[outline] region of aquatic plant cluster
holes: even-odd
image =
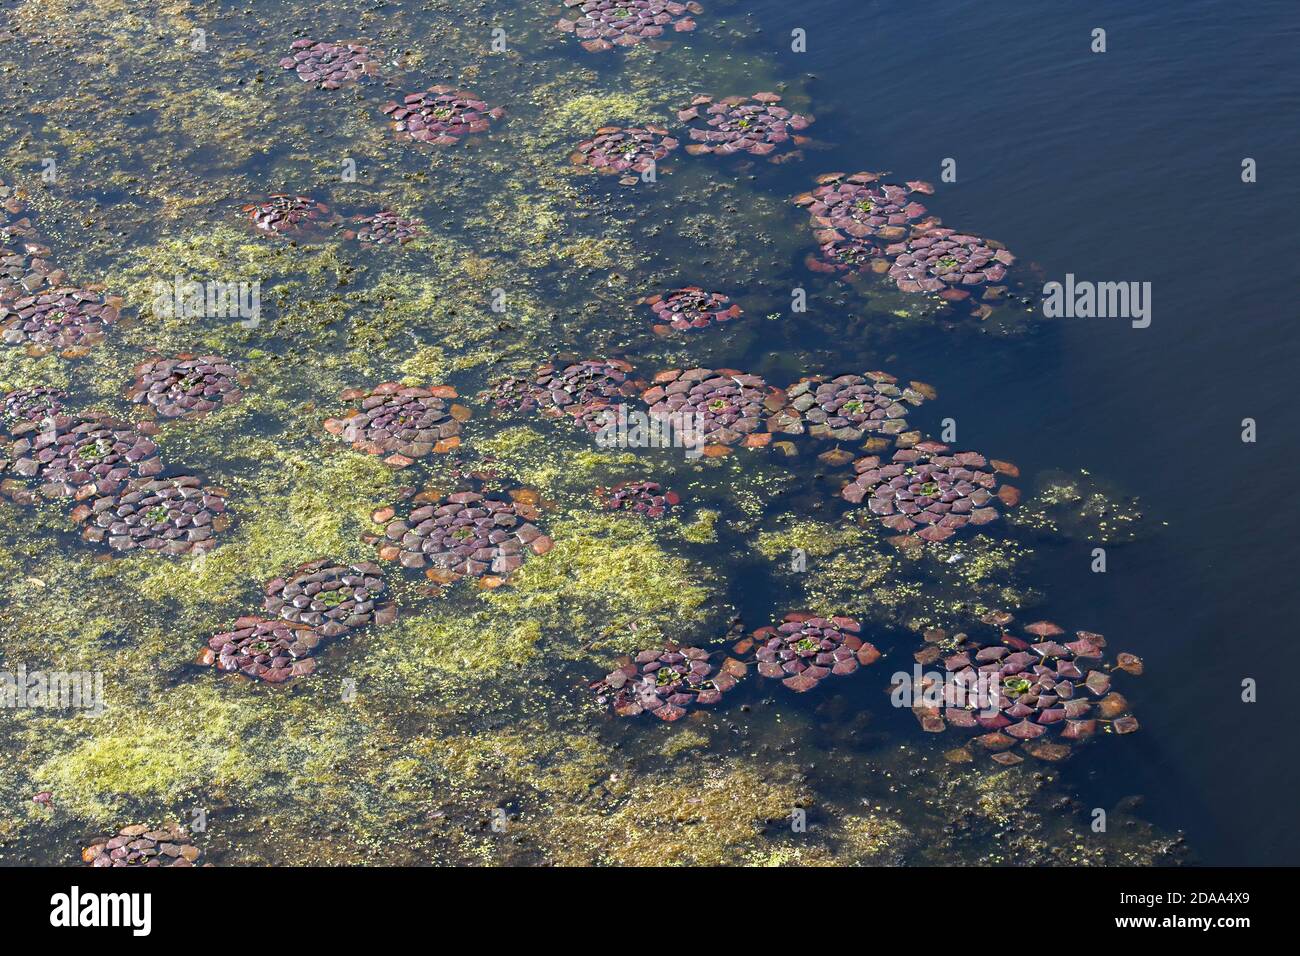
[[[879,182],[883,174],[864,171],[852,174],[832,173],[821,176],[815,189],[794,198],[793,203],[808,210],[816,241],[820,244],[818,256],[808,258],[809,269],[834,273],[862,272],[868,269],[886,272],[902,293],[938,293],[942,298],[958,302],[969,297],[974,288],[1002,282],[1016,258],[998,242],[946,228],[920,203],[909,198],[912,193],[933,194],[933,186],[920,180],[897,184]]]
[[[280,61],[281,68],[295,71],[300,80],[317,84],[322,89],[333,90],[348,84],[376,78],[379,74],[379,64],[372,56],[369,47],[358,44],[298,39],[291,44],[291,54]]]
[[[713,663],[708,652],[698,648],[673,646],[662,650],[644,650],[591,686],[597,693],[597,703],[609,703],[619,716],[630,717],[646,712],[666,722],[675,722],[693,707],[714,705],[744,676],[748,667],[733,658],[728,658],[720,665]]]
[[[404,217],[390,210],[382,210],[373,214],[356,216],[352,220],[356,225],[345,230],[342,235],[346,239],[355,239],[363,243],[381,245],[393,243],[406,244],[420,235],[423,225],[419,219]]]
[[[34,294],[53,285],[60,284],[65,275],[51,263],[51,249],[39,241],[30,217],[25,214],[24,206],[14,188],[0,182],[0,304]]]
[[[581,42],[581,46],[589,52],[611,51],[615,46],[632,47],[643,41],[661,37],[670,25],[675,32],[689,32],[697,27],[690,14],[699,15],[704,9],[693,0],[683,3],[672,0],[564,0],[565,6],[580,15],[573,19],[562,17],[555,26],[561,31],[574,34]]]
[[[348,389],[341,394],[342,401],[359,401],[359,406],[339,418],[328,419],[323,423],[326,431],[349,441],[354,449],[373,455],[385,455],[385,463],[398,468],[406,467],[429,454],[446,452],[460,445],[461,423],[472,415],[468,407],[447,401],[458,396],[456,390],[449,386],[416,387],[388,381],[370,389]]]
[[[920,698],[913,703],[913,711],[924,730],[938,734],[950,726],[981,733],[973,742],[1000,763],[1013,765],[1023,759],[1011,750],[1016,746],[1040,760],[1057,761],[1068,755],[1071,743],[1087,739],[1102,730],[1123,736],[1140,728],[1123,695],[1112,689],[1111,673],[1116,669],[1135,676],[1143,673],[1143,661],[1129,653],[1118,654],[1114,666],[1103,665],[1105,638],[1095,632],[1077,631],[1073,641],[1066,641],[1064,629],[1049,621],[1037,621],[1021,628],[1028,637],[1019,637],[1007,630],[1011,615],[994,613],[980,622],[988,633],[979,637],[936,629],[925,632],[926,647],[914,656],[922,666],[939,661],[948,676],[935,703]],[[993,684],[987,697],[972,704],[968,691],[979,686],[981,678]]]
[[[536,509],[524,500],[516,500],[508,495],[461,490],[429,503],[420,503],[403,518],[394,516],[384,528],[385,544],[380,547],[379,556],[385,560],[395,560],[408,569],[428,568],[427,577],[440,583],[448,583],[464,576],[479,578],[489,574],[503,579],[522,565],[526,554],[544,554],[554,543],[532,522],[536,517]]]
[[[487,131],[492,121],[500,119],[505,113],[501,107],[491,107],[471,93],[444,85],[436,85],[425,91],[406,95],[401,103],[391,102],[383,106],[383,113],[392,119],[395,132],[420,142],[441,146],[454,145],[466,136]]]
[[[694,98],[689,106],[676,113],[680,121],[703,121],[688,127],[688,135],[692,142],[684,148],[691,155],[707,154],[726,155],[743,152],[758,156],[767,156],[788,145],[799,145],[802,141],[798,134],[814,122],[812,117],[792,112],[779,104],[783,97],[771,92],[761,92],[748,96],[730,96],[715,101],[712,96],[703,94]]]
[[[642,299],[639,304],[649,305],[660,324],[655,326],[656,330],[689,331],[702,329],[714,324],[732,320],[742,315],[742,310],[725,294],[706,291],[696,286],[689,286],[662,294],[656,294]]]
[[[620,483],[608,489],[598,488],[595,495],[605,509],[640,515],[650,518],[662,518],[672,513],[681,503],[681,498],[676,492],[664,489],[659,483],[649,480],[633,480]]]
[[[679,146],[679,142],[666,128],[650,125],[643,127],[601,127],[592,138],[579,143],[570,160],[575,166],[585,166],[602,175],[620,175],[619,184],[630,186],[642,181],[642,175],[658,168],[656,164]]]
[[[636,410],[643,412],[652,420],[689,431],[706,455],[721,456],[734,445],[757,449],[769,445],[777,433],[854,441],[866,434],[891,438],[901,447],[914,445],[919,438],[907,433],[907,405],[917,407],[935,392],[929,385],[915,381],[900,389],[894,376],[880,371],[836,377],[828,382],[819,377],[805,378],[785,390],[771,385],[761,377],[730,369],[669,369],[655,373],[649,383],[636,375],[634,367],[624,360],[590,359],[564,364],[546,363],[530,378],[511,376],[497,383],[490,396],[497,410],[535,410],[550,417],[571,417],[595,434]]]
[[[171,358],[149,359],[135,368],[136,379],[126,395],[133,403],[149,405],[161,418],[198,417],[239,401],[242,397],[236,368],[219,355],[196,356],[184,354]]]
[[[102,341],[106,332],[118,319],[122,302],[118,297],[105,295],[98,288],[67,286],[65,271],[53,265],[50,248],[39,241],[35,228],[18,194],[12,187],[0,182],[0,291],[0,342],[9,346],[25,346],[28,355],[39,357],[58,349],[65,358],[84,357],[90,347]]]
[[[317,666],[313,655],[322,640],[353,634],[369,626],[384,626],[396,620],[398,612],[395,602],[383,600],[388,589],[380,567],[370,562],[344,564],[325,558],[302,564],[285,575],[268,581],[264,587],[263,613],[272,616],[247,615],[237,619],[230,630],[212,636],[199,654],[198,663],[276,685],[312,674]]]
[[[402,487],[394,504],[371,511],[374,562],[334,554],[289,567],[301,554],[258,572],[260,607],[220,626],[204,623],[198,664],[268,685],[283,685],[315,673],[321,646],[395,623],[413,576],[436,586],[466,581],[488,591],[525,580],[554,549],[575,565],[554,573],[582,574],[560,522],[541,519],[546,503],[532,487],[496,485],[494,472],[463,472],[456,451],[479,435],[457,390],[424,368],[399,380],[345,389],[329,413],[307,406],[307,421],[360,454],[349,456],[389,476],[373,459],[406,477],[443,455],[454,483]],[[635,411],[652,422],[685,423],[706,458],[775,446],[792,456],[796,440],[836,445],[817,459],[832,469],[853,463],[838,496],[900,535],[893,544],[936,544],[993,522],[1020,497],[1003,479],[1019,474],[1013,465],[926,439],[907,422],[912,410],[937,397],[930,386],[877,371],[802,376],[786,387],[733,368],[671,368],[643,374],[625,358],[564,357],[496,382],[483,397],[499,412],[534,412],[595,435]],[[5,392],[1,410],[0,493],[20,504],[66,499],[84,541],[114,550],[203,555],[231,525],[227,491],[194,474],[169,472],[157,447],[161,419],[178,419],[168,430],[244,401],[252,360],[196,351],[150,357],[136,365],[124,397],[149,419],[132,423],[102,410],[68,412],[65,391],[49,386]],[[983,729],[975,743],[1008,765],[1024,754],[1058,760],[1061,746],[1103,730],[1126,735],[1138,726],[1100,661],[1105,639],[1086,631],[1063,643],[1061,629],[1043,622],[1024,628],[1025,639],[1000,630],[987,640],[932,631],[918,662],[945,647],[944,667],[951,675],[996,673],[1007,700],[992,717],[955,703],[915,709],[924,730]],[[620,718],[647,714],[670,723],[722,700],[753,672],[793,693],[810,693],[832,678],[848,677],[882,657],[856,617],[793,610],[724,649],[649,640],[588,688]],[[912,196],[934,192],[927,183],[892,184],[871,173],[834,174],[797,202],[810,211],[822,265],[839,274],[867,267],[889,275],[902,292],[938,293],[952,299],[1003,280],[1014,258],[996,243],[945,228]],[[795,158],[813,117],[786,109],[777,93],[696,98],[677,114],[682,136],[663,126],[606,126],[578,145],[570,161],[630,186],[686,141],[685,153]],[[0,316],[5,344],[25,346],[34,357],[58,348],[77,358],[117,321],[120,302],[96,288],[67,286],[9,188],[0,184],[0,201],[11,218],[0,230]],[[385,209],[344,218],[313,197],[280,192],[241,207],[254,232],[297,242],[328,234],[375,246],[405,245],[425,233],[422,221]],[[694,29],[699,5],[661,0],[565,0],[571,14],[556,25],[594,53]],[[493,128],[505,110],[453,86],[434,86],[381,107],[399,138],[448,147]],[[678,518],[683,497],[650,474],[596,489],[584,507],[617,532],[662,533],[678,524],[622,520]],[[88,846],[82,858],[93,866],[194,865],[201,855],[183,829],[136,825]],[[302,39],[279,65],[326,91],[379,77],[378,61],[369,46]],[[691,285],[641,297],[659,332],[696,332],[739,318],[743,311],[728,295]],[[466,673],[477,667],[468,648],[446,654]],[[1115,668],[1138,674],[1141,661],[1121,654]],[[439,589],[421,584],[415,593],[433,597]],[[263,695],[288,708],[294,697]],[[515,586],[486,598],[519,594]]]
[[[135,824],[123,828],[112,837],[95,840],[82,851],[82,861],[93,867],[126,867],[195,866],[203,852],[193,844],[192,837],[185,828],[177,824],[155,829],[147,824]]]
[[[568,418],[591,432],[596,432],[607,423],[607,415],[639,392],[642,383],[631,377],[633,369],[630,363],[617,359],[589,359],[558,366],[557,362],[543,364],[528,378],[513,376],[502,380],[494,389],[494,406],[498,409],[534,410],[551,418]]]
[[[405,245],[420,236],[423,231],[423,223],[419,218],[405,217],[389,209],[354,215],[345,221],[326,203],[304,196],[277,194],[242,207],[254,228],[260,233],[303,241],[312,241],[323,238],[330,229],[339,229],[343,239],[378,246],[393,244]]]
[[[926,542],[944,541],[968,524],[979,525],[995,521],[999,514],[993,503],[995,498],[1008,506],[1016,504],[1020,497],[1017,489],[1005,485],[999,489],[996,469],[978,452],[947,453],[951,450],[940,442],[924,441],[911,448],[896,450],[889,464],[883,464],[879,455],[866,456],[853,463],[857,476],[842,489],[841,497],[856,505],[869,496],[868,507],[887,528],[905,534],[921,528],[917,536]]]
[[[69,517],[83,527],[82,539],[120,551],[143,549],[169,555],[203,552],[215,547],[215,536],[230,525],[223,488],[205,486],[200,478],[186,474],[167,476],[156,446],[143,427],[124,422],[102,411],[63,414],[57,396],[48,391],[17,390],[5,396],[7,442],[0,460],[0,473],[11,475],[0,486],[6,496],[17,503],[31,505],[43,500],[74,498],[77,503]]]
[[[332,223],[335,216],[328,205],[305,196],[298,196],[286,194],[274,194],[262,201],[244,205],[243,210],[256,230],[277,236],[288,237],[298,237],[307,235]]]
[[[792,692],[805,693],[830,676],[845,676],[878,661],[881,652],[860,637],[861,624],[847,616],[824,618],[805,612],[789,612],[778,624],[761,627],[735,645],[737,657],[727,656],[717,665],[711,659],[722,653],[689,647],[644,650],[624,661],[605,678],[590,685],[600,705],[610,704],[617,716],[630,717],[647,712],[667,722],[677,721],[695,706],[715,704],[754,668],[761,677],[778,679]]]

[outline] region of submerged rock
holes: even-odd
[[[916,536],[927,542],[943,541],[965,526],[986,524],[999,517],[994,499],[1012,505],[1019,496],[1011,486],[998,487],[997,475],[984,456],[974,452],[951,453],[947,445],[925,440],[912,448],[896,450],[890,463],[884,465],[878,455],[865,456],[853,464],[858,475],[841,490],[841,497],[856,505],[867,499],[869,508],[887,528],[905,534],[921,529]]]
[[[693,141],[685,150],[692,155],[707,153],[726,155],[742,152],[765,156],[799,141],[798,133],[806,129],[813,121],[812,117],[794,113],[778,105],[782,97],[772,93],[758,93],[751,97],[733,96],[714,102],[711,96],[697,96],[687,108],[677,112],[681,121],[701,121],[689,128],[689,138]]]
[[[617,716],[630,717],[647,712],[667,722],[677,721],[694,707],[714,705],[720,701],[723,694],[734,687],[747,671],[746,665],[732,658],[726,659],[720,667],[711,662],[709,653],[699,648],[670,646],[662,650],[645,650],[628,659],[603,679],[590,685],[597,693],[597,703],[611,704]]]
[[[616,46],[627,47],[662,36],[670,25],[675,32],[689,32],[697,27],[690,14],[699,15],[704,9],[694,0],[684,3],[673,0],[564,0],[565,6],[580,15],[574,18],[563,17],[555,25],[560,31],[574,34],[589,53],[611,50]]]
[[[847,617],[824,618],[801,612],[792,612],[784,617],[779,625],[762,627],[753,632],[758,673],[765,677],[780,679],[786,687],[801,693],[813,689],[819,682],[832,675],[847,675],[878,660],[881,654],[873,645],[860,639],[860,622]]]
[[[174,358],[149,360],[135,367],[136,380],[127,393],[127,397],[136,404],[148,403],[160,417],[198,417],[223,406],[233,404],[242,398],[235,367],[218,355],[197,356],[183,354]]]
[[[92,867],[194,866],[203,854],[194,844],[191,835],[181,825],[172,825],[156,829],[146,824],[126,826],[111,837],[96,840],[82,850],[81,859]]]
[[[638,300],[638,304],[649,305],[655,316],[662,325],[677,331],[690,331],[706,328],[712,324],[726,322],[739,317],[743,311],[723,293],[707,292],[696,286],[688,286],[662,294],[657,294]]]
[[[424,92],[406,95],[400,104],[394,101],[387,103],[381,111],[393,120],[395,131],[417,141],[441,145],[454,145],[468,135],[488,131],[491,121],[500,119],[504,114],[502,107],[491,108],[474,94],[440,84]]]

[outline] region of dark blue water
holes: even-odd
[[[807,74],[821,133],[834,147],[812,160],[821,169],[873,169],[936,182],[933,208],[947,222],[1000,239],[1048,278],[1152,282],[1153,322],[1144,330],[1119,319],[1065,319],[1018,340],[924,333],[898,346],[897,367],[923,371],[958,419],[963,440],[1014,458],[1027,473],[1039,468],[1086,468],[1140,497],[1154,533],[1138,544],[1110,551],[1107,574],[1091,574],[1087,542],[1045,553],[1047,606],[1055,619],[1093,628],[1146,658],[1149,673],[1140,686],[1142,733],[1128,746],[1091,748],[1065,775],[1109,796],[1144,794],[1146,814],[1165,826],[1184,829],[1205,863],[1297,863],[1300,839],[1292,825],[1297,753],[1287,664],[1300,604],[1294,586],[1299,515],[1293,495],[1299,416],[1294,398],[1300,258],[1294,254],[1300,198],[1300,4],[1285,0],[1238,4],[1198,0],[1135,5],[1114,0],[1084,4],[942,2],[913,5],[812,0],[793,6],[766,0],[752,10],[789,75]],[[808,30],[808,53],[789,53],[790,29]],[[957,159],[957,182],[939,182],[944,157]],[[1106,29],[1107,53],[1091,53],[1092,29]],[[1258,442],[1241,442],[1242,419],[1258,422]],[[1242,703],[1241,683],[1258,681],[1259,702]],[[1242,159],[1257,161],[1258,182],[1242,183]]]

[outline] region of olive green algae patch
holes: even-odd
[[[577,513],[553,519],[547,528],[556,545],[544,556],[528,560],[512,578],[509,586],[484,594],[484,600],[494,612],[538,621],[550,633],[566,634],[568,650],[589,642],[595,648],[627,652],[671,640],[686,641],[717,614],[721,603],[717,573],[663,548],[649,528],[618,514]]]
[[[154,697],[149,704],[123,702],[107,690],[108,703],[102,716],[34,719],[25,733],[29,755],[47,755],[30,773],[33,780],[58,794],[59,807],[88,819],[110,819],[125,808],[137,806],[176,806],[179,801],[237,784],[247,784],[263,773],[245,741],[268,716],[267,708],[251,702],[233,700],[212,686],[180,685]]]
[[[151,570],[139,585],[140,594],[155,602],[179,596],[187,607],[211,608],[218,605],[236,608],[238,595],[258,593],[261,583],[299,564],[323,556],[344,560],[363,558],[373,560],[373,549],[359,541],[362,533],[370,528],[369,513],[394,497],[399,477],[376,458],[342,449],[325,449],[309,455],[283,454],[275,465],[253,480],[232,482],[231,509],[236,519],[217,547],[197,561],[160,563],[155,556],[140,556]]]

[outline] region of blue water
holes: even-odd
[[[1155,537],[1110,553],[1107,574],[1091,574],[1087,543],[1048,553],[1047,606],[1055,619],[1093,628],[1146,658],[1149,672],[1137,691],[1144,730],[1130,747],[1093,748],[1065,773],[1097,794],[1145,796],[1145,814],[1167,827],[1184,829],[1203,862],[1256,864],[1300,862],[1300,838],[1292,824],[1297,755],[1287,664],[1300,604],[1294,585],[1300,512],[1292,495],[1299,419],[1293,391],[1300,261],[1293,253],[1299,207],[1300,4],[1284,0],[1236,4],[1200,0],[1147,3],[898,3],[809,0],[796,6],[765,0],[752,9],[787,70],[808,73],[821,131],[834,147],[814,160],[823,169],[884,169],[937,182],[933,204],[947,222],[1001,239],[1046,278],[1152,282],[1153,322],[1144,330],[1118,319],[1065,319],[1019,341],[973,341],[970,336],[917,335],[898,349],[897,367],[923,370],[958,417],[963,439],[1013,456],[1022,468],[1088,468],[1141,498]],[[789,33],[798,26],[808,31],[808,53],[789,53]],[[943,158],[957,159],[957,182],[939,183]],[[1092,29],[1106,29],[1107,53],[1091,53]],[[1258,442],[1241,442],[1242,419],[1257,420]],[[1257,161],[1258,182],[1242,183],[1242,159]],[[1242,703],[1241,683],[1258,681],[1258,703]]]

